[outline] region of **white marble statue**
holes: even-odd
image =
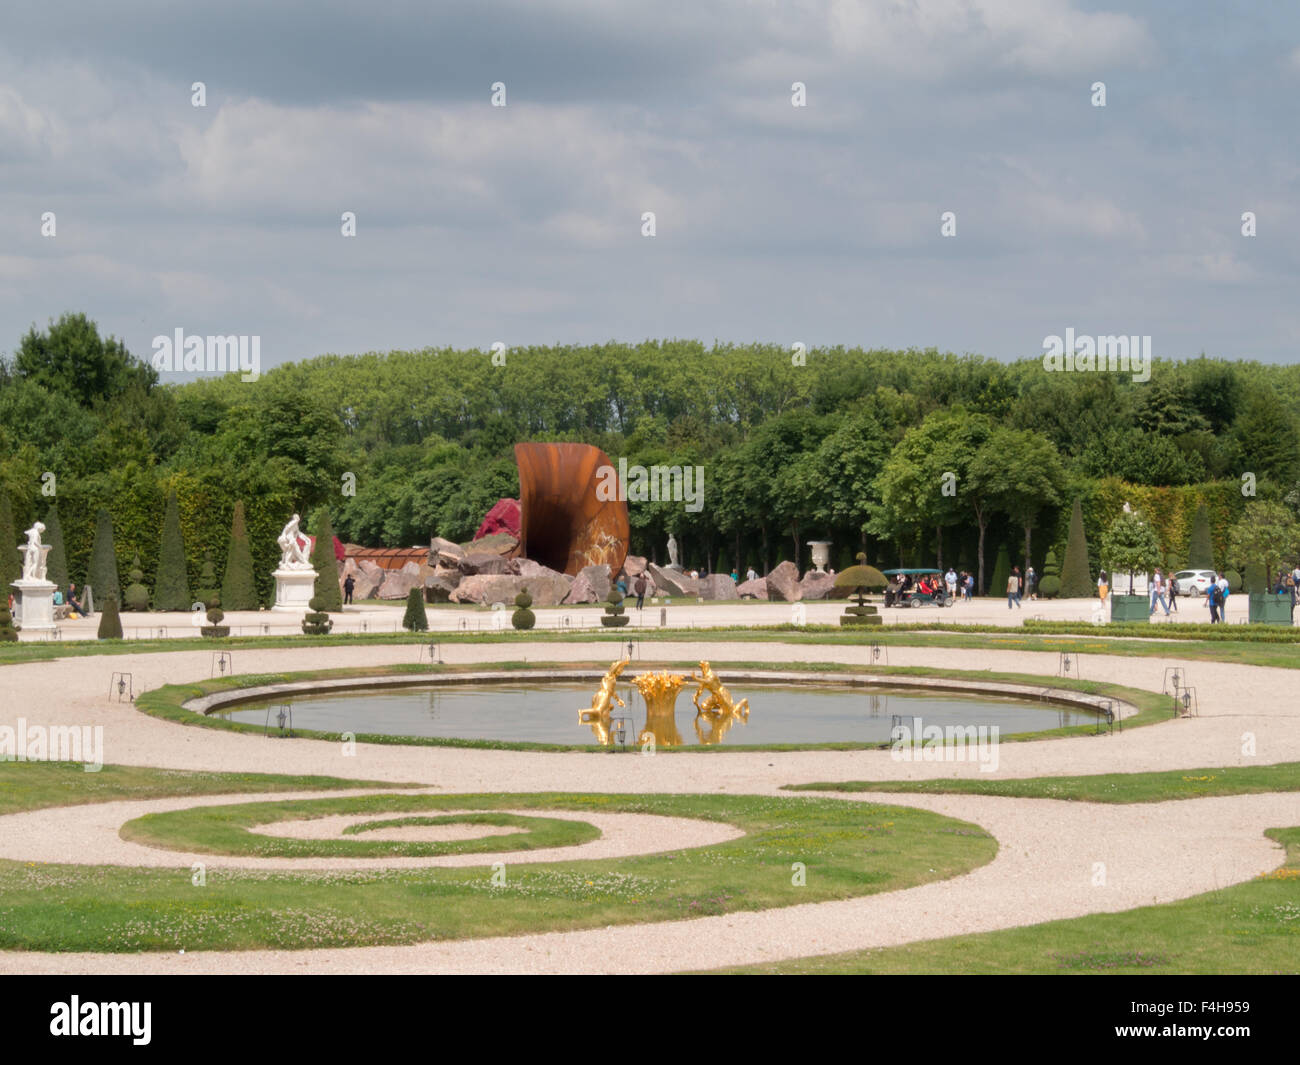
[[[282,531],[277,540],[282,552],[280,569],[311,569],[311,564],[307,554],[307,544],[299,533],[300,517],[295,513]]]
[[[41,535],[45,530],[44,524],[37,521],[31,529],[26,530],[27,542],[22,548],[23,554],[22,579],[26,581],[45,581],[47,568],[45,558],[46,551],[42,551]]]
[[[669,564],[669,569],[680,569],[678,544],[672,533],[670,532],[667,545]]]

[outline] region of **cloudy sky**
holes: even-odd
[[[482,0],[457,4],[410,0],[227,0],[219,5],[146,0],[48,0],[8,7],[0,40],[0,352],[12,351],[24,330],[68,310],[83,310],[145,358],[156,334],[259,334],[265,365],[331,352],[678,337],[944,349],[1007,358],[1040,355],[1047,334],[1151,334],[1155,354],[1293,361],[1300,349],[1300,137],[1300,6],[1290,0],[1156,0],[1124,6],[1089,0]],[[956,237],[940,236],[942,212],[956,212]],[[1242,236],[1242,212],[1256,212],[1258,236]],[[356,212],[357,236],[340,234],[342,212]],[[792,107],[793,82],[805,83],[807,107]],[[641,235],[644,211],[656,212],[656,236]],[[492,107],[492,83],[505,83],[506,107]],[[192,107],[192,84],[206,84],[206,107]],[[41,235],[43,213],[55,212],[57,235]],[[1094,82],[1105,82],[1106,107],[1092,106]]]

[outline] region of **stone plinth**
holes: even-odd
[[[276,594],[273,611],[302,613],[307,611],[313,595],[317,572],[313,569],[287,569],[282,567],[273,572],[276,583]]]
[[[52,632],[55,628],[53,598],[56,587],[54,583],[47,580],[18,580],[11,584],[15,598],[13,614],[13,622],[25,632]]]

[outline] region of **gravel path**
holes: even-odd
[[[964,877],[881,896],[689,921],[537,936],[347,950],[132,956],[0,953],[0,972],[672,971],[848,950],[1027,924],[1181,898],[1248,879],[1279,864],[1282,850],[1261,835],[1265,828],[1300,824],[1300,795],[1259,795],[1122,806],[968,796],[886,796],[884,802],[921,807],[976,822],[999,839],[997,860]],[[1201,716],[1114,735],[1002,744],[997,773],[980,773],[974,762],[895,762],[887,752],[753,752],[602,755],[360,745],[352,757],[331,742],[274,740],[171,725],[108,698],[109,675],[118,668],[133,671],[136,690],[209,675],[211,654],[191,652],[87,658],[9,666],[0,671],[0,723],[103,725],[106,762],[198,770],[318,774],[430,785],[441,792],[584,790],[602,792],[774,793],[781,784],[818,780],[981,776],[985,779],[1255,765],[1300,760],[1300,710],[1293,671],[1193,661],[1185,664],[1199,697]],[[712,641],[645,645],[658,658],[867,664],[865,648]],[[417,646],[236,650],[235,665],[243,673],[412,662]],[[890,647],[890,664],[1052,674],[1058,666],[1053,653]],[[115,804],[40,812],[54,854],[75,853],[83,862],[125,818]],[[610,644],[445,645],[442,655],[452,663],[485,663],[504,658],[557,662],[607,658]],[[1160,691],[1165,666],[1179,662],[1173,645],[1166,659],[1083,654],[1081,675]],[[646,850],[683,846],[678,836],[667,842],[647,828]],[[81,822],[100,826],[84,838],[71,834]],[[217,798],[209,801],[274,800],[265,795]],[[1105,885],[1094,885],[1098,862],[1105,867]]]

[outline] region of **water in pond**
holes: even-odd
[[[1002,735],[1093,723],[1096,717],[1085,711],[996,697],[837,687],[783,687],[727,681],[735,698],[749,697],[750,717],[715,728],[695,714],[690,687],[679,693],[674,720],[652,722],[658,746],[720,742],[730,745],[794,743],[887,743],[896,715],[912,730],[914,717],[926,726],[997,726]],[[578,710],[589,708],[596,681],[580,683],[488,684],[355,692],[293,698],[293,724],[296,729],[410,736],[571,744],[598,743],[592,726],[578,722]],[[619,683],[618,692],[628,706],[612,710],[615,728],[620,714],[627,718],[627,741],[633,744],[647,723],[645,702],[631,685]],[[267,704],[247,704],[219,714],[231,720],[262,726],[267,718]],[[271,730],[275,729],[275,709],[283,699],[271,704]]]

